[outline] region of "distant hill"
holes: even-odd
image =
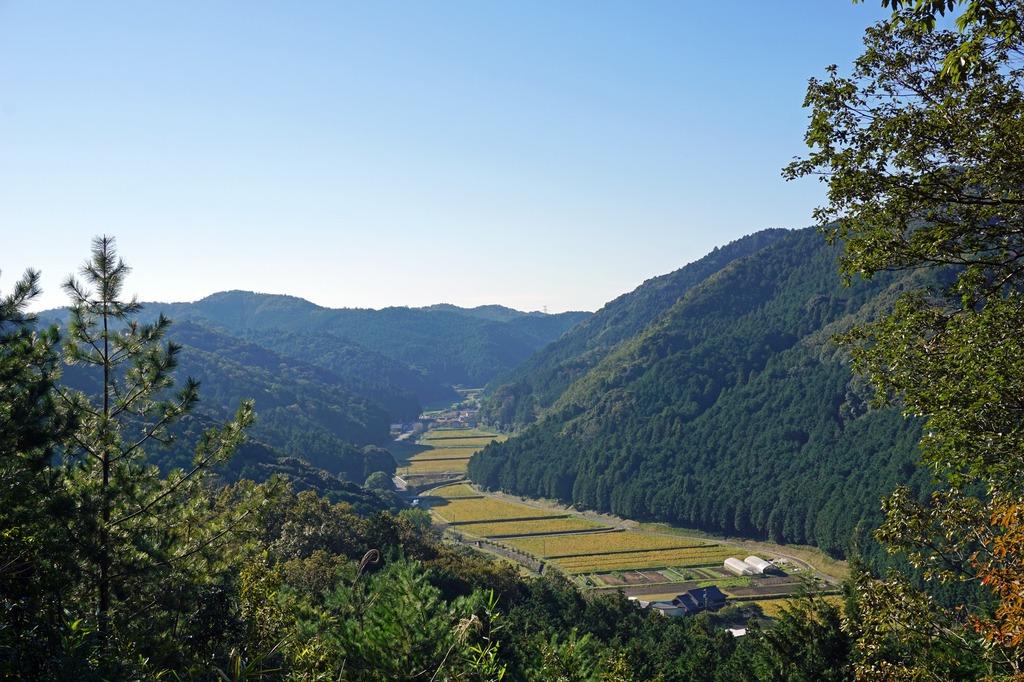
[[[622,295],[508,372],[500,376],[489,388],[484,406],[484,415],[491,422],[505,427],[529,424],[556,401],[572,382],[601,361],[617,344],[639,332],[667,310],[692,287],[739,258],[750,255],[786,235],[786,230],[771,228],[737,240],[674,272],[648,280],[631,292]]]
[[[419,310],[438,312],[436,311],[450,312],[486,320],[498,322],[505,322],[527,316],[541,316],[545,313],[534,312],[528,313],[499,305],[483,305],[471,308],[464,308],[450,304],[441,303],[419,308]]]
[[[360,484],[374,470],[394,471],[394,461],[384,450],[364,446],[384,443],[388,438],[390,416],[381,406],[351,391],[347,382],[318,367],[277,354],[261,346],[232,337],[188,321],[172,324],[169,337],[182,346],[176,377],[191,376],[200,382],[199,414],[213,421],[224,420],[234,413],[242,399],[255,399],[257,421],[250,431],[252,437],[277,451],[282,457],[298,457],[321,469]],[[78,367],[67,367],[62,382],[89,393],[98,392],[98,375]],[[186,465],[191,458],[193,439],[185,438],[173,448],[153,453],[162,465]]]
[[[356,363],[338,362],[338,344],[352,345],[349,355],[371,353],[399,364],[412,372],[394,386],[413,393],[421,402],[430,402],[452,385],[482,386],[501,372],[509,370],[591,314],[582,311],[554,314],[522,313],[495,305],[463,310],[446,304],[429,308],[341,309],[322,308],[300,298],[229,290],[215,294],[194,303],[148,304],[147,310],[154,314],[161,310],[174,319],[192,319],[234,335],[243,335],[271,345],[275,334],[309,335],[306,339],[293,338],[278,349],[285,354],[299,353],[299,359],[342,373],[355,372]],[[369,376],[357,376],[364,382]]]
[[[178,377],[192,376],[201,382],[201,417],[212,420],[225,420],[245,397],[255,399],[258,418],[250,433],[256,441],[273,450],[278,458],[297,458],[316,468],[360,484],[372,470],[394,471],[394,460],[378,446],[387,440],[390,422],[414,420],[424,404],[446,403],[458,398],[451,384],[482,385],[497,372],[516,364],[588,313],[552,315],[520,313],[496,305],[467,310],[442,305],[439,309],[330,310],[295,297],[224,291],[193,303],[145,303],[141,319],[153,319],[162,311],[174,320],[168,337],[183,345]],[[177,446],[154,455],[160,464],[188,462],[191,440],[183,439]],[[64,381],[85,391],[94,390],[89,376],[77,368],[67,368]],[[65,309],[41,313],[41,321],[63,323],[68,315]]]
[[[877,526],[880,497],[899,483],[926,484],[926,474],[915,467],[919,425],[902,418],[895,409],[868,409],[869,388],[852,376],[846,356],[829,341],[833,334],[882,310],[920,275],[883,275],[844,289],[836,273],[836,254],[812,229],[785,233],[760,233],[752,243],[742,240],[656,282],[666,287],[660,300],[651,282],[614,302],[518,370],[516,382],[527,389],[514,399],[548,408],[539,421],[506,442],[489,446],[469,462],[469,477],[484,486],[532,496],[545,497],[638,519],[655,519],[732,534],[769,538],[778,542],[817,544],[833,554],[844,554],[855,528]],[[686,291],[660,315],[651,314],[680,288]],[[500,387],[489,400],[503,400]]]

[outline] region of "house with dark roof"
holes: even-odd
[[[662,601],[650,602],[646,607],[667,616],[683,616],[695,614],[705,610],[714,611],[725,605],[727,596],[716,586],[701,588],[694,588],[678,595],[670,601]]]

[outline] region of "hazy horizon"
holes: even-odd
[[[801,105],[807,80],[832,63],[847,64],[860,50],[863,27],[885,10],[841,0],[785,3],[740,2],[726,6],[545,4],[489,5],[376,4],[372,6],[205,4],[83,6],[75,3],[0,2],[0,220],[6,244],[0,256],[0,293],[28,266],[44,272],[39,310],[65,304],[59,283],[85,260],[92,236],[112,234],[134,271],[127,288],[145,301],[192,301],[218,291],[241,289],[294,295],[333,308],[498,304],[521,310],[593,310],[651,277],[670,272],[723,244],[766,227],[805,227],[824,194],[815,182],[784,183],[778,170],[803,149],[806,114]]]

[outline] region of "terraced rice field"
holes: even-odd
[[[469,484],[461,483],[434,489],[431,493],[431,496],[449,499],[453,499],[461,497],[482,497],[481,493],[473,489]]]
[[[716,565],[735,554],[734,548],[723,547],[639,551],[620,554],[594,555],[553,560],[563,571],[573,574],[613,571],[627,569],[673,567],[690,567]]]
[[[511,521],[531,518],[561,516],[546,510],[487,497],[471,499],[463,498],[449,499],[445,501],[429,502],[430,509],[448,523],[459,524],[501,521]]]
[[[549,558],[568,558],[576,556],[597,555],[631,551],[687,548],[695,546],[718,546],[713,543],[685,538],[628,531],[549,538],[544,541],[532,538],[517,539],[509,543],[530,553]]]
[[[458,525],[458,531],[481,537],[497,537],[526,536],[551,533],[565,533],[589,531],[600,529],[601,525],[578,517],[566,516],[567,517],[513,521],[498,521],[478,523],[462,524]]]
[[[411,462],[423,460],[430,460],[448,458],[468,458],[480,448],[472,447],[461,448],[437,447],[433,447],[422,451],[414,455],[410,458]]]
[[[439,447],[470,448],[479,449],[494,441],[500,441],[505,439],[505,436],[487,436],[485,437],[465,437],[443,438],[425,438],[421,440],[421,443]]]
[[[508,436],[495,434],[479,429],[436,429],[426,432],[421,438],[421,440],[429,441],[436,440],[451,440],[484,439],[486,443],[493,439],[503,439]]]
[[[407,463],[398,469],[399,475],[420,475],[444,473],[465,473],[469,459],[473,454],[493,440],[502,440],[507,436],[491,434],[477,429],[445,429],[426,432],[417,443],[428,448],[417,453],[408,459]]]
[[[468,465],[469,457],[461,459],[425,460],[412,460],[408,466],[401,469],[399,473],[409,474],[446,473],[460,473],[465,471]]]
[[[460,534],[489,543],[491,553],[502,554],[502,549],[523,551],[533,572],[539,569],[538,559],[575,578],[579,585],[589,588],[624,591],[648,600],[663,594],[670,597],[694,586],[717,585],[739,603],[757,603],[773,617],[802,584],[785,577],[736,577],[721,568],[724,560],[730,557],[742,558],[752,552],[730,543],[689,535],[681,531],[667,532],[655,528],[622,530],[600,520],[593,520],[573,511],[530,504],[480,491],[466,483],[456,483],[433,489],[422,497],[424,507]],[[418,443],[429,447],[410,458],[407,473],[464,471],[470,455],[495,438],[488,433],[447,430],[428,432]]]

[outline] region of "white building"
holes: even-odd
[[[746,558],[743,562],[756,569],[757,574],[763,574],[772,572],[775,568],[773,564],[770,562],[753,555]]]
[[[729,558],[724,561],[724,568],[736,575],[743,576],[754,575],[760,572],[752,566],[748,564],[744,561],[736,558]]]

